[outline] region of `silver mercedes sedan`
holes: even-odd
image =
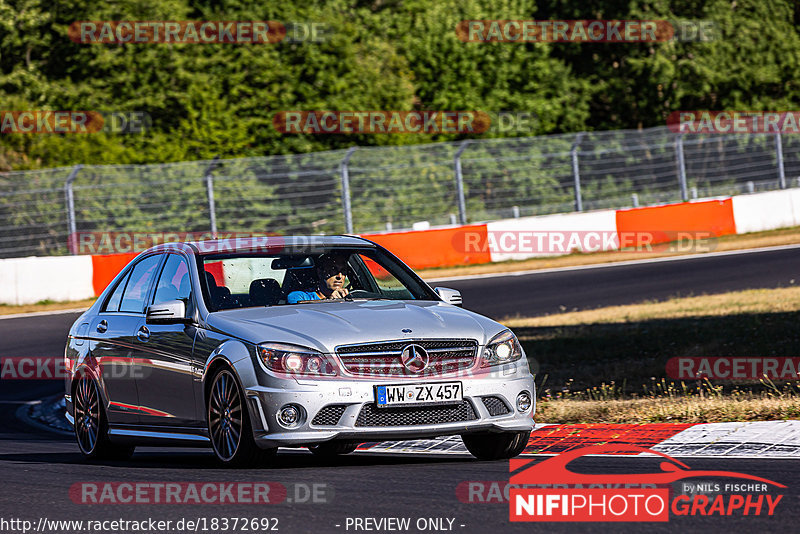
[[[514,333],[499,323],[461,308],[461,296],[455,289],[431,288],[407,266],[383,247],[362,238],[345,236],[273,237],[162,244],[140,254],[121,271],[92,306],[71,327],[66,348],[66,417],[73,425],[80,450],[87,458],[127,458],[137,445],[210,446],[222,465],[249,466],[274,457],[278,447],[304,447],[319,455],[347,454],[364,442],[460,435],[468,450],[479,459],[506,459],[522,453],[534,423],[535,400],[534,383],[525,354]]]

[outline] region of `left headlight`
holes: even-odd
[[[258,354],[265,366],[272,371],[283,374],[313,376],[333,376],[337,374],[335,365],[323,354],[313,349],[294,345],[274,343],[263,343],[258,346]]]
[[[505,330],[492,338],[485,347],[481,359],[481,367],[486,367],[504,364],[518,360],[522,357],[523,352],[520,343],[514,334],[509,330]]]

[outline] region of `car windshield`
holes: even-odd
[[[437,296],[407,267],[380,249],[335,248],[323,249],[312,254],[242,253],[215,254],[201,257],[205,301],[210,311],[252,307],[284,305],[301,305],[314,302],[332,302],[346,300],[438,300]]]

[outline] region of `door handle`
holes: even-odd
[[[106,320],[102,320],[97,326],[96,328],[97,332],[101,333],[105,333],[106,332],[108,328],[108,324]]]
[[[150,337],[150,333],[149,329],[145,326],[143,326],[137,331],[136,336],[140,341],[144,342],[148,341]]]

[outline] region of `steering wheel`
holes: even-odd
[[[367,298],[373,295],[374,294],[370,292],[365,290],[359,289],[357,289],[352,291],[347,295],[353,298]]]

